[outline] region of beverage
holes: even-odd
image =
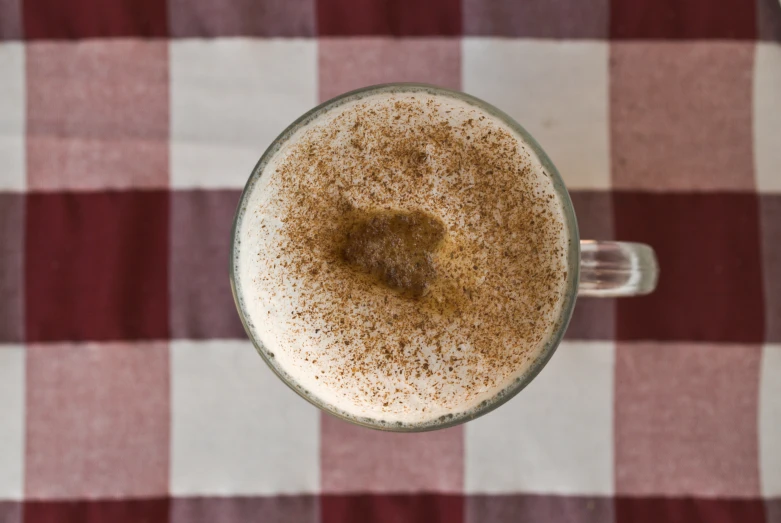
[[[289,384],[318,404],[352,420],[401,430],[440,425],[443,419],[468,417],[497,399],[527,373],[566,324],[569,313],[571,230],[563,200],[551,174],[530,145],[503,117],[446,92],[400,86],[347,97],[312,114],[267,153],[246,190],[237,219],[233,265],[237,301],[251,336],[261,344],[266,357]]]

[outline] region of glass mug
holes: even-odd
[[[597,297],[623,297],[644,295],[653,291],[656,286],[659,271],[655,253],[650,246],[637,243],[585,240],[580,239],[575,213],[568,192],[558,171],[536,140],[519,124],[503,112],[484,101],[466,94],[424,84],[397,83],[372,86],[343,94],[312,109],[293,123],[274,140],[257,163],[242,193],[234,220],[231,235],[230,280],[235,303],[246,332],[260,355],[279,378],[299,395],[322,410],[353,423],[375,429],[404,432],[413,432],[441,429],[469,421],[489,412],[505,403],[532,381],[550,359],[563,338],[578,296]],[[562,204],[565,223],[571,240],[569,245],[567,286],[556,328],[537,357],[525,371],[508,385],[478,407],[463,413],[446,415],[435,422],[418,427],[382,424],[378,421],[349,417],[302,390],[295,380],[270,357],[248,320],[239,289],[241,283],[238,278],[239,233],[248,198],[268,162],[284,143],[297,131],[331,108],[349,99],[386,92],[419,92],[460,99],[503,121],[520,135],[550,175],[555,189]]]

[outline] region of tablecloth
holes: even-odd
[[[772,0],[75,0],[0,0],[0,519],[3,523],[84,522],[422,522],[781,522],[781,5]],[[576,206],[582,237],[642,241],[655,246],[662,270],[658,291],[649,297],[616,301],[580,300],[566,339],[542,374],[514,400],[488,416],[454,429],[415,435],[387,434],[354,427],[319,412],[275,379],[248,342],[235,313],[227,276],[230,225],[241,188],[262,151],[285,126],[316,103],[352,88],[388,81],[426,82],[468,92],[501,107],[535,135],[562,172]]]

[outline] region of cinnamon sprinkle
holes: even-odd
[[[276,163],[264,190],[267,196],[247,212],[253,214],[251,234],[265,238],[263,247],[252,253],[259,268],[244,294],[264,309],[257,328],[264,322],[285,323],[274,352],[284,351],[291,376],[315,376],[311,390],[350,414],[418,424],[450,412],[467,410],[493,396],[529,365],[550,335],[559,314],[566,280],[567,239],[560,204],[541,166],[519,138],[504,125],[474,107],[421,93],[401,93],[357,101],[300,130]],[[279,310],[291,310],[283,319]],[[269,305],[270,300],[288,308]]]

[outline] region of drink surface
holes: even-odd
[[[527,144],[504,121],[467,102],[447,95],[399,90],[350,99],[319,114],[280,145],[250,189],[237,230],[237,293],[249,325],[278,369],[302,391],[350,418],[411,427],[434,423],[443,416],[466,413],[491,400],[528,369],[557,328],[566,291],[568,238],[562,204],[547,173]]]

